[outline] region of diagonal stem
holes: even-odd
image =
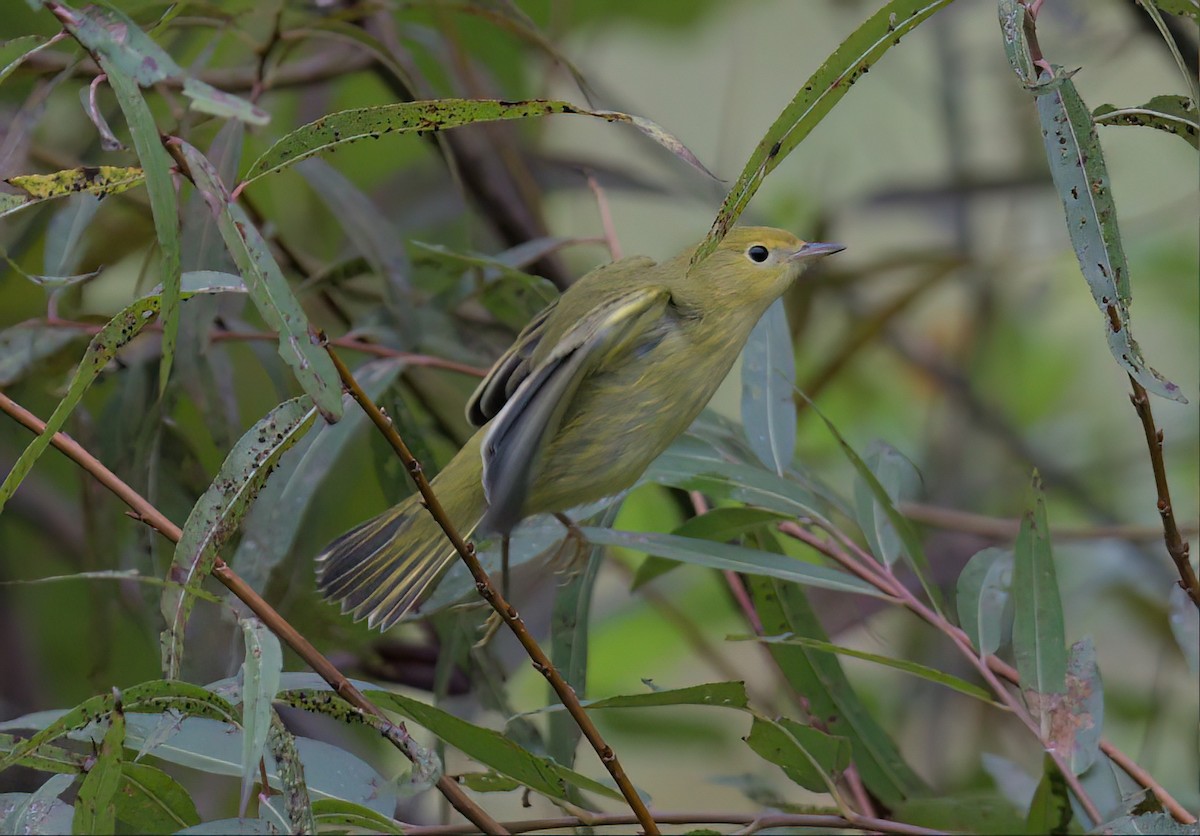
[[[390,727],[396,726],[403,732],[403,724],[394,724],[382,710],[369,701],[338,669],[218,556],[212,574],[244,603],[286,644],[326,681],[337,694],[361,711],[378,717]],[[52,444],[131,508],[134,516],[172,542],[178,543],[182,530],[149,502],[70,437],[60,432],[51,437]],[[507,834],[507,830],[476,804],[453,779],[443,776],[437,781],[437,788],[456,809],[482,832],[490,834]],[[35,434],[43,434],[45,423],[0,392],[0,409]],[[408,737],[405,733],[384,735],[407,757],[413,761],[414,754],[408,745]]]
[[[527,628],[516,610],[493,584],[477,558],[474,544],[464,539],[446,514],[422,468],[394,427],[361,388],[348,368],[326,342],[326,348],[346,388],[390,444],[407,469],[427,509],[444,532],[472,575],[478,592],[496,612],[514,634],[532,661],[533,667],[546,678],[613,778],[647,836],[657,836],[659,830],[611,747],[607,744],[581,704],[575,692],[554,666]]]

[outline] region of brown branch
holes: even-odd
[[[358,50],[324,50],[308,58],[279,67],[264,80],[265,88],[273,90],[288,87],[306,85],[343,78],[348,74],[366,69],[373,63],[370,56]],[[79,61],[68,54],[54,52],[40,52],[29,56],[16,71],[44,74],[56,74],[72,67],[73,75],[85,77],[100,75],[101,71],[94,60]],[[228,92],[250,92],[258,80],[258,62],[244,67],[212,69],[196,75],[199,80]],[[182,88],[184,77],[163,80],[160,84],[173,88]]]
[[[1102,739],[1099,744],[1101,750],[1139,785],[1153,793],[1158,799],[1164,808],[1168,812],[1179,822],[1186,824],[1196,823],[1197,818],[1172,796],[1154,779],[1152,775],[1140,766],[1131,758],[1109,741]],[[988,665],[996,674],[1014,684],[1019,686],[1019,674],[1015,669],[998,657],[990,656],[986,660]]]
[[[1040,731],[1023,707],[997,680],[998,676],[1019,687],[1019,676],[1016,670],[995,656],[980,657],[964,631],[924,605],[897,579],[889,574],[867,553],[836,529],[829,532],[855,553],[851,554],[834,544],[820,538],[793,522],[783,522],[778,526],[781,532],[800,540],[890,596],[893,603],[899,603],[947,636],[973,665],[1005,705],[1040,739]],[[1099,747],[1141,786],[1151,791],[1177,820],[1183,823],[1191,823],[1197,820],[1147,772],[1139,767],[1110,742],[1102,740]],[[1100,823],[1099,815],[1090,799],[1084,794],[1076,776],[1055,754],[1051,752],[1067,780],[1085,808]]]
[[[1196,606],[1200,608],[1200,584],[1189,560],[1189,545],[1183,538],[1175,519],[1167,480],[1162,448],[1163,444],[1163,432],[1156,428],[1147,391],[1130,375],[1133,394],[1129,397],[1142,423],[1147,444],[1157,492],[1157,508],[1162,520],[1163,533],[1167,551],[1176,566],[1180,576],[1179,584],[1186,592]]]
[[[387,440],[408,471],[427,509],[441,528],[471,573],[479,593],[511,630],[531,659],[534,668],[546,678],[609,772],[647,835],[659,834],[655,823],[611,747],[607,744],[579,701],[574,691],[557,670],[527,628],[516,610],[495,587],[476,556],[474,544],[464,539],[450,520],[426,477],[422,468],[394,427],[361,388],[348,368],[326,342],[326,349],[336,367],[345,387]]]
[[[739,831],[745,833],[770,828],[817,828],[835,830],[849,829],[912,836],[932,836],[946,832],[865,816],[844,817],[830,814],[795,814],[775,813],[763,814],[723,812],[664,812],[653,813],[654,822],[665,825],[718,824],[746,825],[754,830]],[[514,834],[583,827],[605,827],[634,825],[639,823],[637,818],[627,813],[589,815],[585,818],[573,816],[506,822],[505,826]],[[412,826],[404,825],[405,836],[468,836],[472,832],[458,825]]]
[[[1009,540],[1015,538],[1020,528],[1020,519],[995,517],[943,507],[913,502],[899,502],[896,507],[904,516],[913,521],[939,529],[957,531],[997,540]],[[1062,540],[1116,539],[1130,541],[1140,541],[1156,539],[1163,535],[1161,528],[1137,525],[1118,525],[1059,527],[1049,533],[1052,538]],[[1179,527],[1180,534],[1193,535],[1200,531],[1200,524],[1192,523]]]
[[[367,342],[351,335],[329,340],[329,343],[337,347],[378,357],[398,359],[410,366],[437,368],[474,377],[482,377],[487,370],[459,362],[433,356],[400,351],[386,346]],[[208,336],[211,342],[234,341],[260,341],[277,342],[279,338],[276,333],[267,331],[232,331],[218,328],[211,331]],[[42,322],[49,327],[74,328],[91,335],[99,333],[103,326],[82,321],[47,318]],[[162,325],[156,323],[145,327],[144,331],[162,331]]]
[[[337,694],[361,711],[379,718],[385,724],[400,729],[403,734],[384,734],[409,760],[415,760],[403,724],[394,724],[383,711],[372,703],[322,654],[218,556],[215,561],[213,575],[244,603],[286,644],[326,681]],[[134,516],[172,542],[177,543],[181,536],[181,529],[74,440],[60,431],[51,438],[52,444],[131,508]],[[444,776],[437,781],[437,788],[456,809],[482,832],[490,834],[506,834],[506,830],[471,799],[453,779]],[[32,432],[39,435],[46,431],[44,422],[0,392],[0,409]]]

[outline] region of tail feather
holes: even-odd
[[[318,588],[327,599],[340,602],[343,613],[352,613],[355,621],[366,619],[372,628],[386,629],[401,620],[428,592],[455,558],[455,552],[444,533],[417,498],[413,497],[380,515],[365,522],[333,541],[316,559]],[[465,537],[475,528],[482,512],[482,500],[464,503],[465,507],[447,509]]]

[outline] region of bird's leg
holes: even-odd
[[[582,531],[575,522],[564,514],[556,512],[554,516],[566,528],[566,534],[559,544],[548,564],[558,571],[568,572],[568,576],[577,572],[588,549],[588,543]]]

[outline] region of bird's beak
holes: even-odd
[[[788,261],[805,261],[833,254],[846,249],[846,246],[836,243],[805,243],[796,251],[788,257]]]

